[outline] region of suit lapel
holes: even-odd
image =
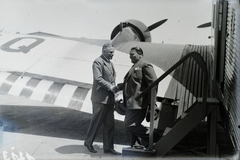
[[[104,65],[106,66],[111,74],[114,75],[115,71],[114,66],[110,63],[112,62],[107,63],[104,57],[102,57]]]
[[[112,67],[114,77],[115,76],[115,72],[116,74],[114,66],[112,62],[110,62]]]
[[[137,63],[132,66],[132,67],[125,76],[124,79],[126,82],[128,80],[130,76],[133,72],[135,69],[135,68],[140,66],[142,60],[140,59]]]
[[[113,67],[110,66],[110,62],[109,64],[104,61],[104,64],[108,69],[111,74],[115,73],[114,72],[114,71]],[[112,68],[112,69],[111,70],[111,68]]]

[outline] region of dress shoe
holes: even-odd
[[[132,135],[131,144],[130,146],[133,147],[135,145],[142,145],[141,140],[136,136]]]
[[[141,145],[133,145],[132,148],[139,149],[145,149],[145,146]]]
[[[89,151],[89,152],[96,153],[98,152],[93,148],[93,146],[92,145],[88,145],[85,141],[84,143],[84,147],[85,145]]]
[[[115,155],[121,155],[121,153],[114,150],[115,149],[111,149],[107,150],[109,149],[104,149],[104,153],[109,153]]]

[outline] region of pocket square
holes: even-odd
[[[133,69],[135,70],[141,70],[141,67],[137,67],[135,68]]]

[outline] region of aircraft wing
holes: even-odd
[[[65,37],[43,33],[37,33],[24,35],[18,34],[1,34],[0,43],[1,48],[0,53],[0,93],[12,95],[55,105],[89,112],[91,88],[92,84],[92,64],[95,59],[102,54],[102,45],[109,40],[98,40],[83,38],[77,38]],[[185,54],[191,51],[198,50],[205,54],[205,46],[195,47],[190,45],[160,44],[136,40],[136,34],[131,28],[124,28],[122,32],[117,34],[114,39],[111,40],[115,47],[116,51],[113,60],[117,74],[116,82],[121,83],[125,75],[132,65],[129,56],[129,52],[131,48],[137,46],[142,48],[144,53],[144,58],[153,64],[156,73],[158,77],[160,76],[173,65]],[[174,72],[159,83],[158,96],[176,99],[178,92],[176,89],[179,83],[187,88],[185,84],[183,84],[179,78],[179,74]],[[151,38],[146,34],[146,40]]]
[[[107,42],[98,40],[97,44],[85,42],[78,39],[72,39],[50,35],[42,35],[30,34],[26,35],[16,34],[2,34],[0,40],[0,44],[1,48],[0,53],[0,91],[2,94],[6,94],[46,103],[53,105],[61,106],[83,111],[87,111],[90,109],[83,109],[91,106],[90,98],[92,83],[92,63],[101,53],[102,47],[98,44]],[[113,60],[117,74],[117,83],[121,83],[125,75],[132,65],[128,53],[130,48],[137,45],[143,48],[145,56],[144,57],[152,63],[156,72],[157,76],[162,75],[165,71],[170,66],[181,57],[181,53],[177,50],[183,50],[183,45],[177,45],[178,47],[174,51],[170,50],[171,45],[156,44],[152,43],[130,42],[116,46],[116,51]],[[171,75],[160,84],[159,96],[164,96],[167,88],[171,79]]]
[[[91,112],[91,105],[90,98],[92,83],[92,63],[97,57],[101,55],[102,47],[95,45],[49,36],[24,35],[18,34],[14,35],[10,34],[5,34],[0,36],[0,47],[1,45],[0,54],[0,94],[6,94],[46,103],[58,106],[61,106],[82,111]],[[116,51],[117,58],[114,60],[115,66],[118,71],[118,77],[117,82],[122,82],[122,74],[125,74],[131,66],[128,55],[121,53],[123,52]]]

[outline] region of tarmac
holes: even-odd
[[[45,104],[40,105],[33,101],[23,101],[19,99],[14,99],[12,96],[0,95],[0,159],[7,160],[23,159],[30,160],[58,160],[93,159],[109,159],[114,160],[127,159],[131,160],[140,159],[149,159],[149,157],[127,156],[122,155],[118,156],[103,153],[103,149],[101,128],[93,144],[98,153],[90,153],[84,145],[83,145],[85,137],[91,118],[91,114],[87,113],[49,105]],[[206,149],[202,139],[204,139],[206,130],[202,125],[199,128],[194,130],[166,155],[163,157],[151,157],[151,159],[236,159],[233,155],[233,149],[226,135],[222,130],[218,134],[218,141],[220,154],[218,158],[208,157],[205,153]],[[130,139],[129,133],[125,129],[122,121],[116,120],[115,123],[115,150],[121,153],[123,148],[129,147]],[[194,137],[199,137],[201,134],[201,138],[194,139]]]

